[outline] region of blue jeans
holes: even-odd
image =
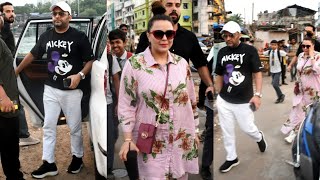
[[[210,167],[212,163],[213,159],[213,130],[214,112],[210,108],[206,107],[206,122],[205,124],[206,130],[203,149],[202,163],[202,167]]]
[[[20,128],[19,129],[19,138],[27,138],[31,135],[30,134],[28,130],[28,125],[26,120],[25,113],[24,109],[22,105],[20,105],[18,116],[19,124]]]
[[[283,94],[280,88],[280,83],[279,85],[280,80],[281,72],[277,73],[271,73],[272,79],[272,84],[274,89],[275,89],[278,99],[279,99]]]
[[[107,106],[107,129],[107,150],[108,154],[107,163],[108,169],[112,169],[113,168],[114,158],[114,153],[115,145],[118,135],[118,122],[117,124],[118,119],[114,116],[115,107],[113,103],[108,105]]]

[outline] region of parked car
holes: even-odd
[[[70,26],[74,27],[86,33],[92,45],[96,60],[93,64],[93,68],[91,74],[91,97],[89,93],[84,93],[82,100],[82,104],[89,105],[89,112],[83,111],[83,119],[90,121],[89,130],[90,138],[92,142],[92,147],[94,151],[96,174],[97,179],[102,176],[107,178],[107,158],[106,154],[107,148],[107,108],[104,90],[104,81],[105,70],[107,70],[106,65],[99,61],[106,47],[107,31],[107,18],[105,14],[93,31],[93,18],[88,18],[74,17],[70,22]],[[43,99],[44,82],[47,77],[47,66],[46,53],[42,58],[34,60],[28,67],[23,70],[17,78],[19,89],[21,102],[29,113],[31,121],[35,125],[42,126],[44,119],[44,111],[42,97]],[[16,68],[26,55],[36,43],[40,35],[48,29],[53,27],[51,17],[46,18],[30,19],[25,23],[25,25],[16,46],[16,52],[14,56],[14,67]],[[65,119],[62,112],[58,122],[61,122],[61,119]],[[90,85],[90,79],[87,74],[86,79]],[[89,117],[85,115],[89,113]]]

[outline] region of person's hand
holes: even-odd
[[[258,110],[261,104],[261,98],[257,96],[253,96],[249,102],[250,103],[254,103],[256,110]]]
[[[131,141],[125,141],[122,145],[120,149],[119,156],[119,158],[123,161],[127,161],[127,154],[130,150],[134,150],[138,153],[139,153],[139,149],[137,148],[136,144]]]
[[[66,78],[70,78],[71,79],[71,83],[69,87],[70,89],[74,89],[77,88],[77,87],[79,84],[81,80],[81,78],[80,74],[73,74],[75,75],[71,75]]]
[[[2,101],[0,102],[1,112],[15,112],[15,108],[13,103],[8,96],[4,96],[6,97],[3,97]]]
[[[200,145],[200,137],[199,139],[200,134],[198,133],[196,133],[195,140],[196,146],[199,147]]]
[[[215,95],[215,90],[213,86],[209,86],[209,88],[208,86],[205,92],[205,94],[206,96],[208,92],[211,91],[213,95],[214,93]]]
[[[290,72],[292,68],[290,64],[287,66],[287,72]]]
[[[314,56],[314,46],[311,46],[309,49],[309,55],[312,59]]]

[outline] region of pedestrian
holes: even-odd
[[[15,105],[19,105],[19,95],[16,78],[14,71],[13,64],[13,58],[9,48],[7,46],[4,41],[0,37],[0,144],[1,144],[0,148],[1,160],[2,168],[7,180],[24,180],[23,174],[20,170],[19,151],[19,127],[18,112],[16,109]],[[0,19],[0,32],[3,26],[3,18],[1,14]]]
[[[223,173],[230,171],[232,167],[236,166],[240,163],[236,151],[234,124],[236,121],[242,130],[257,142],[260,151],[264,153],[268,147],[263,134],[254,123],[254,111],[258,110],[261,104],[262,76],[262,66],[256,49],[252,46],[240,42],[241,32],[240,26],[235,21],[230,21],[225,24],[221,32],[224,39],[227,45],[219,51],[215,72],[216,76],[216,80],[215,84],[218,95],[216,102],[217,106],[219,120],[223,136],[224,146],[227,152],[226,161],[220,166],[219,170]],[[253,81],[252,77],[254,74],[255,86],[255,93],[253,93]]]
[[[199,122],[198,118],[194,116],[196,105],[195,93],[190,68],[186,60],[181,57],[170,52],[169,50],[173,43],[173,39],[175,34],[171,18],[163,14],[153,16],[148,23],[147,35],[151,45],[143,52],[135,55],[126,63],[122,73],[119,94],[118,115],[124,136],[124,141],[120,149],[119,155],[122,160],[127,161],[127,153],[130,149],[139,152],[137,157],[139,174],[139,179],[146,179],[150,180],[161,179],[169,179],[174,178],[180,180],[187,180],[189,173],[194,174],[198,174],[198,150],[199,140],[197,131]]]
[[[10,50],[12,54],[13,58],[15,55],[15,39],[10,27],[13,22],[14,22],[15,18],[14,8],[12,4],[13,3],[7,2],[0,4],[0,12],[3,13],[4,22],[4,26],[1,31],[1,37],[4,41]],[[28,125],[26,120],[24,108],[21,104],[18,113],[19,125],[19,141],[20,139],[19,145],[22,146],[34,145],[40,143],[40,140],[37,139],[31,136],[28,129]]]
[[[276,104],[281,103],[284,101],[285,97],[280,88],[280,77],[282,73],[281,62],[281,58],[285,56],[286,56],[286,52],[278,49],[278,43],[276,40],[272,40],[270,43],[271,47],[271,50],[264,51],[262,55],[269,56],[270,71],[272,78],[272,84],[277,96],[277,98],[275,102]]]
[[[176,35],[174,39],[172,47],[170,48],[170,52],[178,55],[183,57],[188,63],[190,59],[193,65],[198,71],[199,75],[201,79],[205,83],[207,87],[210,87],[210,91],[214,92],[213,87],[213,83],[210,74],[206,65],[208,63],[202,51],[197,38],[192,32],[182,27],[178,22],[181,16],[182,0],[162,0],[162,3],[165,9],[165,15],[170,16],[174,23],[174,30],[176,31]],[[149,46],[149,42],[145,31],[140,35],[140,39],[136,50],[136,54],[142,52]]]
[[[320,53],[314,50],[315,40],[309,37],[305,37],[301,45],[303,52],[299,54],[297,64],[298,75],[297,76],[297,80],[295,84],[293,102],[293,106],[291,109],[288,120],[284,124],[281,129],[282,133],[289,134],[285,139],[286,142],[291,143],[294,139],[301,123],[305,117],[306,106],[315,101],[319,99],[320,87]]]
[[[86,75],[90,72],[94,57],[92,51],[91,46],[86,34],[70,26],[69,23],[72,18],[71,8],[66,2],[60,1],[50,7],[54,28],[48,30],[42,34],[36,44],[19,65],[16,70],[17,75],[29,64],[35,59],[41,58],[45,53],[47,54],[48,70],[48,78],[45,82],[43,98],[44,108],[43,145],[43,153],[42,157],[43,163],[39,168],[31,173],[32,177],[37,178],[43,178],[47,176],[54,176],[58,174],[58,170],[55,163],[55,153],[56,131],[58,118],[62,109],[67,121],[66,121],[70,129],[72,162],[69,166],[67,171],[72,174],[79,173],[83,164],[82,160],[83,154],[82,123],[81,104],[82,95],[85,89],[84,84]],[[64,46],[59,45],[64,44]]]
[[[281,84],[284,85],[289,85],[285,82],[286,76],[286,70],[287,62],[287,58],[286,56],[282,56],[280,57],[281,69]],[[285,44],[285,40],[283,38],[282,40],[278,41],[278,50],[281,50],[287,53],[288,52],[288,48]]]
[[[119,27],[120,30],[124,32],[126,36],[125,47],[126,51],[130,52],[134,52],[135,50],[134,42],[133,38],[130,37],[130,33],[128,33],[129,29],[129,26],[125,24],[121,24]]]
[[[288,64],[291,64],[291,62],[296,54],[297,50],[299,46],[297,43],[295,38],[291,38],[288,50]],[[297,71],[296,66],[297,65],[295,62],[294,65],[293,63],[290,71],[291,81],[291,82],[296,81],[296,75]]]
[[[320,43],[317,39],[315,32],[316,28],[311,24],[306,24],[303,32],[304,33],[304,37],[308,37],[313,39],[315,40],[314,49],[315,51],[320,52]],[[288,65],[287,70],[287,71],[291,71],[291,69],[293,66],[297,61],[298,56],[303,52],[303,48],[301,47],[302,43],[301,44],[300,42],[299,47],[294,58],[292,60],[290,64]]]

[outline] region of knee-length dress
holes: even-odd
[[[157,130],[151,154],[140,153],[138,156],[139,179],[156,180],[181,177],[187,173],[198,174],[198,148],[195,143],[195,130],[199,123],[199,119],[194,117],[194,113],[196,101],[194,86],[191,77],[191,72],[187,61],[181,57],[169,52],[168,59],[169,68],[168,83],[166,95],[162,109],[162,113]],[[136,143],[140,123],[144,123],[155,124],[157,112],[159,112],[163,96],[167,74],[167,65],[160,65],[156,62],[151,53],[149,47],[145,51],[132,57],[126,63],[122,73],[119,93],[118,114],[119,119],[123,132],[132,132],[133,139]]]
[[[319,98],[320,84],[320,53],[315,51],[315,56],[312,58],[308,57],[308,58],[304,57],[304,53],[301,53],[298,57],[297,67],[298,73],[298,79],[296,83],[299,84],[299,89],[294,96],[292,102],[292,108],[289,115],[289,119],[282,125],[281,131],[285,134],[289,133],[292,130],[297,130],[300,124],[305,117],[305,113],[306,105],[312,103],[315,99]]]

